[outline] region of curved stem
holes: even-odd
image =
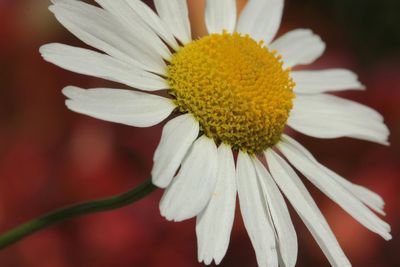
[[[0,250],[42,229],[63,221],[69,219],[88,214],[117,209],[126,206],[139,200],[155,190],[157,188],[151,182],[150,178],[137,187],[125,193],[109,198],[87,202],[60,209],[23,224],[1,235],[0,236]]]

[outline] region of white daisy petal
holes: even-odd
[[[349,70],[343,69],[327,69],[329,70],[311,71],[295,71],[291,72],[291,76],[296,84],[294,91],[295,93],[306,94],[315,94],[327,92],[331,91],[340,91],[352,89],[355,90],[364,90],[365,86],[360,83],[356,74]]]
[[[236,0],[207,0],[206,2],[205,17],[205,21],[207,29],[210,34],[215,33],[221,33],[225,30],[231,33],[235,31],[237,11]]]
[[[136,1],[127,1],[125,0],[130,7],[137,16],[141,18],[143,22],[144,22],[159,36],[170,46],[176,51],[179,47],[179,46],[171,31],[168,28],[168,27],[154,11],[147,5],[144,2],[135,0]]]
[[[247,4],[241,14],[238,23],[237,27],[237,31],[243,34],[248,34],[254,39],[258,41],[263,40],[268,45],[272,41],[276,34],[280,26],[283,11],[284,1],[282,0],[249,0]]]
[[[323,165],[318,163],[320,168],[330,175],[332,179],[339,183],[365,204],[380,214],[385,215],[384,210],[383,212],[384,202],[380,196],[368,189],[359,185],[351,183],[351,182],[335,173]],[[283,135],[282,140],[289,141],[293,147],[294,145],[296,149],[302,152],[303,155],[307,156],[308,159],[316,161],[311,153],[300,145],[295,145],[298,143],[294,139],[286,135]]]
[[[294,101],[294,106],[289,117],[288,125],[300,132],[307,135],[319,138],[327,138],[350,137],[374,142],[387,145],[388,143],[389,130],[383,122],[382,116],[374,110],[368,107],[358,103],[331,95],[319,94],[317,95],[297,95]]]
[[[149,127],[158,124],[170,115],[175,108],[175,106],[170,99],[150,94],[127,90],[102,88],[88,89],[82,89],[77,87],[69,86],[63,89],[63,94],[70,98],[65,102],[68,108],[76,112],[107,121],[115,122],[138,127]]]
[[[167,89],[168,86],[165,80],[159,76],[145,71],[130,64],[100,53],[90,50],[56,43],[44,45],[40,48],[40,52],[45,60],[70,71],[121,83],[139,89],[147,91],[153,91]]]
[[[161,214],[169,220],[180,221],[192,218],[200,213],[207,205],[215,189],[218,163],[217,148],[213,140],[203,135],[192,146],[183,162],[179,172],[165,192],[160,203],[160,208]]]
[[[187,0],[167,0],[169,1],[161,0],[153,0],[158,14],[178,40],[179,40],[184,44],[190,43],[192,39],[191,36],[191,31],[187,4]]]
[[[284,199],[273,179],[265,167],[257,158],[253,160],[259,178],[259,182],[264,193],[271,215],[274,227],[277,233],[278,245],[281,257],[285,267],[294,267],[296,263],[298,251],[298,246],[297,237],[289,212]]]
[[[387,240],[391,239],[390,231],[390,227],[387,223],[383,221],[370,210],[360,201],[348,191],[333,179],[321,168],[319,163],[313,158],[309,157],[309,152],[305,155],[302,151],[307,150],[295,141],[283,138],[283,141],[277,144],[278,148],[294,167],[296,168],[317,187],[346,211],[354,218],[368,229],[380,235]],[[303,149],[296,149],[300,146]]]
[[[355,196],[361,201],[375,211],[381,214],[381,215],[385,215],[384,209],[384,202],[382,198],[377,194],[370,190],[362,186],[352,183],[346,179],[340,176],[326,167],[322,165],[319,166],[332,177],[331,178],[335,180]]]
[[[380,214],[385,215],[383,210],[384,206],[384,202],[382,198],[377,194],[366,188],[356,184],[351,183],[350,181],[340,176],[321,164],[318,163],[321,169],[322,169],[330,175],[332,179],[336,180],[339,183],[365,204]],[[282,139],[291,143],[297,150],[301,151],[303,155],[307,156],[307,158],[311,160],[316,160],[311,153],[300,145],[296,145],[297,143],[295,140],[287,135],[283,135]]]
[[[292,67],[298,65],[305,65],[313,63],[317,59],[322,55],[324,51],[326,46],[319,36],[314,34],[311,30],[307,29],[296,29],[285,34],[277,39],[272,43],[271,42],[270,48],[278,51],[278,54],[282,55],[284,67]]]
[[[198,215],[196,225],[196,230],[198,245],[198,256],[199,262],[205,261],[203,262],[208,265],[214,260],[216,264],[219,264],[225,255],[228,247],[235,214],[236,196],[235,165],[233,155],[230,147],[222,143],[218,149],[218,166],[217,183],[212,197],[208,205],[204,211]]]
[[[325,254],[332,266],[344,267],[351,266],[349,261],[343,252],[328,224],[323,216],[309,193],[293,169],[278,155],[270,149],[266,153],[267,160],[272,176],[280,188],[286,196],[301,218]]]
[[[135,37],[120,23],[109,13],[102,9],[85,3],[80,1],[60,1],[49,7],[49,8],[55,15],[58,21],[72,33],[84,42],[89,45],[103,51],[108,54],[114,57],[150,71],[155,72],[160,74],[164,74],[166,66],[160,55],[150,52],[147,46],[137,39],[141,36]]]
[[[257,175],[251,160],[250,156],[240,151],[238,156],[236,173],[237,185],[240,207],[244,223],[256,254],[257,260],[259,266],[276,267],[278,266],[278,260],[274,232],[269,218],[270,216],[264,200],[264,196],[260,189],[257,179]]]
[[[185,114],[171,120],[164,126],[161,139],[153,158],[154,163],[152,171],[152,182],[157,186],[163,188],[169,185],[173,177],[174,176],[187,152],[198,136],[199,132],[199,123],[195,120],[191,114]]]
[[[154,32],[138,15],[130,6],[125,0],[96,0],[102,7],[114,15],[115,19],[119,20],[124,27],[129,31],[132,38],[136,41],[134,42],[139,44],[145,48],[149,48],[152,52],[162,56],[164,59],[169,60],[171,57],[171,53],[168,48]]]

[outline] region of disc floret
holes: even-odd
[[[218,143],[226,143],[234,149],[253,154],[260,153],[278,142],[286,124],[292,105],[294,83],[290,77],[290,69],[284,69],[281,59],[275,51],[271,51],[261,42],[257,42],[249,37],[238,34],[222,33],[224,34],[213,34],[192,42],[183,47],[173,55],[167,71],[167,79],[170,86],[170,93],[175,99],[176,104],[182,113],[190,112],[198,120],[205,135],[213,139]]]

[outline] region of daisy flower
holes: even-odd
[[[53,0],[50,9],[61,24],[82,41],[98,51],[60,44],[45,44],[40,51],[45,60],[71,71],[117,82],[138,90],[102,88],[86,89],[69,86],[62,91],[68,98],[65,105],[73,111],[104,120],[139,127],[151,127],[170,117],[163,129],[161,140],[155,152],[151,179],[156,186],[166,189],[160,203],[161,214],[169,220],[180,221],[196,217],[199,262],[219,264],[227,251],[233,222],[237,194],[245,226],[255,251],[259,266],[295,266],[298,248],[297,238],[284,197],[288,200],[305,224],[328,259],[332,266],[351,266],[323,215],[294,169],[301,173],[318,188],[364,226],[387,240],[391,239],[390,227],[372,211],[383,214],[384,201],[378,195],[361,186],[351,183],[319,163],[303,146],[287,135],[287,126],[303,134],[318,138],[351,137],[387,145],[389,132],[380,114],[363,105],[327,93],[350,89],[363,90],[363,86],[353,72],[345,69],[334,69],[297,71],[296,66],[310,64],[322,55],[326,44],[309,29],[296,29],[274,39],[281,22],[284,0],[250,0],[237,18],[236,0],[206,0],[205,21],[209,35],[192,40],[186,0],[154,0],[156,13],[140,0],[95,0],[100,7],[73,0]],[[153,93],[164,89],[168,98]]]

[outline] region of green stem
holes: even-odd
[[[1,235],[0,236],[0,250],[42,229],[63,221],[69,219],[88,214],[117,209],[126,206],[139,200],[155,190],[156,188],[151,182],[150,178],[137,187],[125,193],[109,198],[87,202],[60,209],[38,218],[30,221],[19,226]]]

